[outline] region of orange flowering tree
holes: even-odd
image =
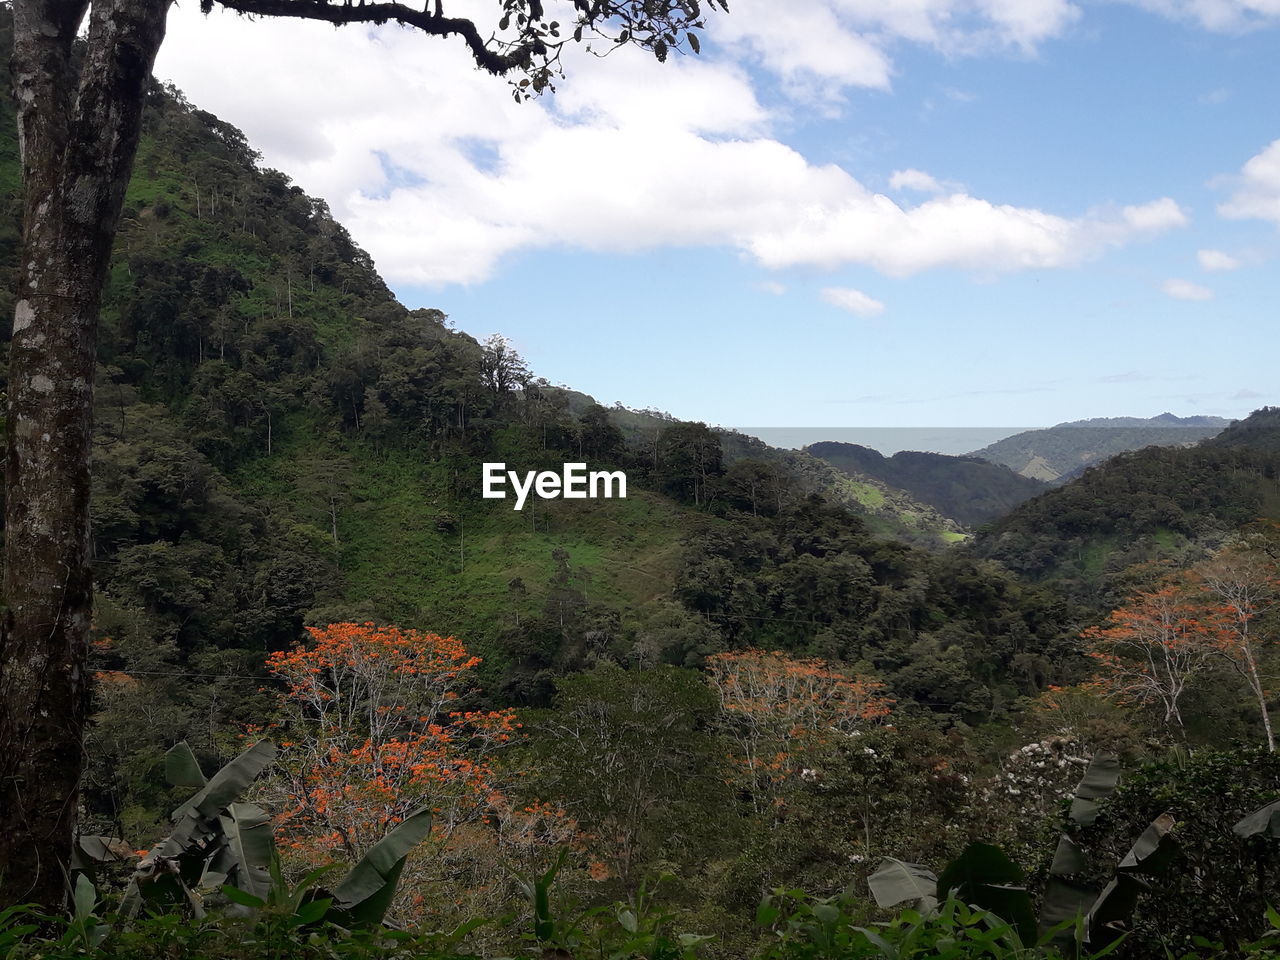
[[[869,724],[877,723],[890,714],[893,701],[882,695],[883,684],[871,678],[850,673],[817,659],[792,659],[777,651],[750,650],[717,654],[707,658],[708,677],[720,700],[724,728],[740,748],[736,760],[743,767],[754,796],[773,794],[775,786],[799,768],[804,754],[839,732],[850,736]]]
[[[1230,626],[1222,611],[1199,602],[1191,585],[1185,577],[1151,591],[1139,592],[1110,614],[1107,625],[1090,628],[1081,635],[1087,643],[1086,652],[1097,663],[1096,683],[1102,691],[1123,703],[1154,705],[1163,712],[1163,723],[1183,728],[1181,700],[1189,685],[1230,642]]]
[[[514,711],[466,711],[456,707],[480,658],[470,656],[456,638],[373,624],[340,623],[309,630],[312,641],[269,656],[267,668],[284,682],[282,707],[283,835],[311,861],[321,861],[336,852],[356,859],[410,812],[426,804],[435,811],[434,837],[445,840],[466,824],[486,823],[506,807],[493,762],[496,751],[519,733]]]
[[[1268,694],[1261,666],[1263,649],[1274,640],[1274,635],[1258,629],[1260,619],[1280,602],[1280,563],[1266,552],[1238,545],[1224,548],[1194,570],[1195,581],[1203,589],[1207,602],[1216,605],[1214,610],[1223,627],[1223,642],[1219,648],[1233,668],[1244,680],[1258,705],[1268,751],[1274,752],[1276,748],[1268,704]]]

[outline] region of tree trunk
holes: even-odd
[[[87,0],[16,0],[13,64],[24,189],[23,264],[14,319],[7,414],[6,499],[3,585],[6,605],[0,630],[0,904],[32,901],[55,908],[63,899],[76,818],[89,685],[87,655],[92,613],[89,513],[92,406],[98,309],[114,236],[137,145],[146,86],[163,33],[168,0],[95,0],[91,8],[87,46],[78,78],[72,61],[72,42],[88,5]]]

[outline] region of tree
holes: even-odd
[[[773,795],[778,785],[802,766],[802,755],[809,749],[826,741],[834,731],[848,734],[875,723],[890,713],[893,701],[879,694],[884,685],[873,679],[843,671],[817,659],[790,659],[781,653],[753,649],[707,657],[708,678],[720,701],[723,724],[740,749],[739,763],[745,771],[745,786],[758,810],[762,799]]]
[[[1223,648],[1226,625],[1223,616],[1198,604],[1185,582],[1175,582],[1151,591],[1137,593],[1109,615],[1110,626],[1089,628],[1082,636],[1091,643],[1086,653],[1098,663],[1098,683],[1118,700],[1140,704],[1157,703],[1163,712],[1163,722],[1184,729],[1180,703],[1189,684]]]
[[[0,838],[0,902],[36,901],[53,908],[63,899],[78,797],[90,676],[86,667],[93,587],[89,556],[89,471],[98,311],[114,238],[140,134],[142,110],[171,0],[15,0],[13,70],[24,192],[21,266],[11,347],[6,430],[4,592],[7,604],[0,628],[0,808],[8,812]],[[722,0],[572,0],[573,21],[563,24],[548,18],[542,0],[504,0],[497,25],[444,15],[443,0],[419,8],[396,2],[342,3],[320,0],[218,0],[223,7],[243,14],[321,20],[335,24],[395,22],[433,36],[459,38],[481,69],[512,78],[517,100],[551,89],[569,40],[638,45],[664,61],[670,51],[687,45],[697,52],[701,9],[726,9]],[[90,21],[82,49],[75,40],[87,13]]]
[[[500,397],[523,387],[529,382],[531,375],[526,363],[516,350],[512,342],[501,334],[495,333],[486,339],[482,346],[481,372],[485,383],[489,390]]]
[[[709,822],[705,811],[723,804],[723,782],[718,770],[719,744],[708,728],[716,707],[714,697],[693,671],[664,666],[651,670],[627,670],[605,661],[591,671],[558,680],[556,706],[539,725],[546,750],[538,766],[538,785],[554,792],[580,826],[589,849],[596,853],[628,892],[633,892],[646,863],[670,858],[678,851],[707,851],[710,835],[726,826]]]
[[[284,829],[313,865],[338,851],[355,861],[414,809],[430,804],[435,815],[433,834],[443,840],[462,825],[487,819],[502,805],[492,760],[496,751],[515,737],[519,726],[513,711],[463,711],[458,704],[471,672],[480,663],[455,638],[372,624],[341,623],[309,629],[312,641],[269,656],[267,668],[283,681],[281,757]]]
[[[1280,585],[1275,562],[1261,552],[1235,546],[1222,549],[1211,559],[1197,568],[1195,574],[1211,599],[1219,605],[1217,612],[1224,621],[1226,642],[1219,649],[1246,682],[1258,705],[1269,753],[1275,751],[1275,741],[1260,664],[1262,648],[1271,638],[1257,630],[1255,621],[1276,604]]]
[[[722,446],[719,437],[703,423],[677,423],[663,430],[658,441],[657,458],[659,462],[656,472],[664,489],[672,495],[690,501],[696,506],[704,507],[709,505],[713,496],[712,481],[723,473]]]

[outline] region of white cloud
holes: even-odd
[[[1232,195],[1217,208],[1222,216],[1232,219],[1264,219],[1280,224],[1280,139],[1274,141],[1245,163],[1239,175],[1227,179],[1234,187]]]
[[[1241,266],[1240,260],[1222,251],[1210,249],[1202,249],[1197,252],[1197,257],[1200,267],[1204,270],[1210,272],[1227,272],[1235,270]]]
[[[1214,32],[1236,33],[1271,25],[1280,20],[1280,4],[1273,0],[1131,0],[1135,5],[1175,20],[1193,23]]]
[[[840,309],[861,317],[870,317],[880,315],[885,310],[885,305],[859,290],[851,288],[830,287],[822,289],[821,296],[824,301]]]
[[[1213,291],[1206,287],[1179,278],[1172,278],[1165,281],[1162,286],[1163,291],[1171,298],[1188,301],[1207,301],[1213,298]]]
[[[1046,40],[1059,36],[1079,17],[1079,9],[1069,0],[895,0],[788,0],[785,17],[778,16],[775,0],[735,0],[730,16],[714,20],[712,27],[716,39],[748,48],[765,67],[781,77],[794,94],[831,98],[847,87],[888,88],[894,71],[889,50],[897,43],[908,42],[932,47],[949,55],[972,55],[1006,50],[1028,55]]]
[[[865,264],[889,275],[902,276],[937,267],[951,266],[987,273],[1068,266],[1140,236],[1158,233],[1187,222],[1178,205],[1166,198],[1141,206],[1124,208],[1119,214],[1097,213],[1070,219],[1035,209],[998,205],[963,193],[936,198],[914,207],[902,207],[886,196],[871,193],[839,169],[808,170],[816,179],[819,172],[831,182],[783,222],[769,224],[745,238],[744,247],[766,266],[813,265],[832,268],[851,263]]]
[[[891,176],[889,182],[890,188],[899,191],[906,190],[927,193],[942,193],[945,188],[936,178],[925,172],[914,169],[896,170]]]
[[[766,267],[866,265],[897,276],[941,266],[987,273],[1071,265],[1119,244],[1180,226],[1187,218],[1172,199],[1068,216],[976,198],[961,190],[913,206],[873,192],[839,166],[813,163],[774,136],[746,70],[732,61],[681,56],[662,66],[634,49],[620,48],[604,60],[582,55],[569,64],[570,78],[553,99],[516,105],[505,82],[474,70],[462,46],[390,27],[379,30],[342,29],[312,22],[252,21],[217,12],[205,18],[186,6],[173,9],[157,75],[177,82],[194,102],[243,128],[268,164],[286,170],[306,190],[323,196],[392,284],[442,285],[482,283],[506,254],[535,248],[625,252],[668,246],[717,246],[740,250]],[[941,44],[958,26],[945,14],[953,0],[913,0],[887,5],[869,0],[797,0],[797,15],[873,24],[879,30]],[[979,20],[1026,39],[1046,31],[1060,0],[994,0],[977,4]],[[793,18],[752,20],[752,0],[712,24],[772,24],[786,34]],[[938,184],[930,175],[906,169],[895,176],[902,186]],[[855,67],[818,58],[809,65],[831,77]],[[226,83],[228,51],[234,51],[236,82]],[[332,70],[327,64],[358,64],[362,69]]]

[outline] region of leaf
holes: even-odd
[[[174,812],[171,818],[175,821],[191,816],[211,818],[216,816],[242,793],[254,779],[271,765],[275,758],[276,748],[272,741],[264,740],[254,744],[219,770],[198,793]]]
[[[219,818],[235,863],[234,885],[258,897],[265,897],[270,888],[270,876],[268,870],[276,846],[271,819],[266,811],[254,804],[232,803],[227,809],[227,814]]]
[[[430,833],[432,819],[430,809],[422,808],[408,816],[393,830],[369,850],[333,891],[335,911],[350,923],[357,925],[371,925],[380,923],[392,899],[408,853]]]
[[[1051,942],[1058,944],[1074,943],[1075,938],[1074,921],[1086,916],[1098,897],[1098,888],[1052,876],[1045,886],[1041,908],[1039,928],[1042,934],[1052,933]]]
[[[129,858],[133,852],[130,846],[123,839],[88,835],[80,835],[77,839],[72,851],[70,866],[72,870],[87,870],[94,864],[116,862]]]
[[[944,871],[937,881],[937,890],[940,896],[955,892],[960,900],[994,914],[1014,926],[1024,945],[1036,941],[1036,921],[1031,899],[1025,887],[1025,875],[1021,868],[1010,860],[997,846],[983,843],[971,843]]]
[[[1155,876],[1163,872],[1169,865],[1178,852],[1179,846],[1177,842],[1170,834],[1176,824],[1172,814],[1166,812],[1151,823],[1117,867],[1118,871],[1124,873],[1137,873]]]
[[[265,901],[260,898],[228,884],[221,887],[221,891],[228,899],[237,904],[257,909],[265,906]]]
[[[87,876],[82,873],[77,877],[73,893],[73,913],[75,921],[82,922],[91,917],[97,900],[95,887]]]
[[[1090,825],[1096,820],[1098,809],[1098,801],[1107,797],[1116,789],[1121,771],[1119,759],[1112,754],[1100,753],[1094,756],[1076,789],[1069,813],[1070,819],[1081,825]]]
[[[920,865],[902,862],[893,858],[884,858],[879,868],[868,877],[868,884],[878,906],[882,908],[892,907],[907,901],[921,901],[936,898],[938,889],[937,878],[933,873]]]
[[[695,54],[700,54],[700,42],[697,35],[690,31],[686,35],[689,45]]]
[[[1235,824],[1232,829],[1237,836],[1245,838],[1265,833],[1269,837],[1280,837],[1280,800],[1276,800],[1253,811]]]
[[[1064,834],[1059,839],[1049,871],[1052,876],[1061,877],[1079,873],[1085,870],[1087,866],[1087,860],[1081,847],[1071,838]]]
[[[332,898],[324,898],[304,903],[298,907],[295,916],[301,925],[307,925],[319,922],[329,910],[332,904]]]
[[[181,741],[168,750],[165,755],[165,776],[169,783],[175,786],[198,788],[204,787],[207,782],[193,753],[186,741]]]
[[[1140,879],[1127,874],[1118,874],[1104,888],[1087,915],[1086,921],[1087,929],[1086,938],[1088,943],[1095,948],[1109,945],[1125,933],[1123,926],[1127,924],[1136,906],[1138,895],[1146,886]]]

